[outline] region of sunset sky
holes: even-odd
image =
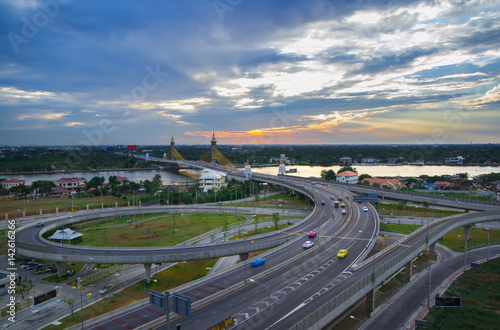
[[[0,0],[0,145],[49,145],[168,144],[173,135],[177,144],[208,144],[214,130],[219,144],[264,144],[489,143],[500,143],[500,1],[422,1],[230,0],[142,1]]]

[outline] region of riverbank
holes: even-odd
[[[121,168],[111,169],[89,170],[57,170],[51,171],[29,172],[0,172],[0,176],[6,176],[27,175],[40,175],[55,174],[78,173],[97,173],[102,172],[125,171],[135,171],[158,170],[162,170],[161,168],[155,167],[149,167],[145,168]]]

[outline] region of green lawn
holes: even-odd
[[[256,199],[245,201],[236,202],[231,204],[226,202],[221,205],[228,206],[256,207],[281,208],[287,208],[290,206],[291,209],[302,209],[307,208],[308,204],[304,200],[298,198],[294,195],[289,196],[282,193],[278,193],[280,194],[276,194],[264,197],[260,197]],[[313,202],[310,205],[311,209],[313,206]]]
[[[402,205],[396,204],[380,204],[378,207],[376,203],[373,203],[374,207],[378,210],[380,215],[412,216],[415,217],[432,217],[439,218],[457,214],[463,214],[463,211],[459,211],[436,209],[431,209],[433,208],[425,209],[424,207],[408,206],[402,209]]]
[[[453,192],[447,193],[443,193],[430,191],[428,192],[420,192],[423,193],[429,194],[441,197],[443,196],[446,197],[458,198],[469,199],[474,200],[491,201],[491,197],[489,196],[479,196],[473,195],[475,194],[470,195],[467,193]]]
[[[452,284],[443,296],[452,297],[462,297],[462,307],[451,308],[437,307],[432,307],[425,318],[429,323],[429,329],[492,329],[497,328],[500,323],[500,259],[494,259],[482,264],[479,269],[471,269],[467,271],[456,280]]]
[[[442,237],[438,242],[458,252],[464,252],[464,231],[462,227],[460,227],[449,232]],[[481,228],[471,228],[469,233],[470,237],[467,246],[471,248],[487,245],[488,239],[488,235],[487,231]],[[388,223],[388,224],[381,222],[380,226],[380,230],[383,231],[395,232],[407,235],[421,227],[421,225],[410,225],[410,231],[407,224],[402,224]],[[500,230],[490,230],[489,237],[490,244],[500,244]]]
[[[443,236],[439,243],[449,247],[455,251],[462,252],[464,251],[465,244],[464,239],[464,232],[463,228],[458,228],[449,232]],[[469,233],[470,239],[468,240],[467,247],[470,248],[487,245],[488,237],[487,231],[481,228],[471,228]],[[500,243],[500,230],[490,230],[489,236],[490,244],[496,243]]]
[[[115,227],[84,231],[81,240],[74,243],[76,245],[103,247],[140,247],[163,246],[172,246],[183,242],[183,238],[187,240],[210,230],[222,227],[226,223],[230,225],[246,220],[242,216],[225,215],[199,214],[186,214],[182,216],[178,214],[176,215],[152,216],[157,219],[142,223],[135,223],[136,221],[146,219],[149,217],[134,218],[130,218],[133,222],[129,225],[119,226],[119,224],[127,223],[128,219],[114,220],[107,220],[106,225],[110,225],[115,222]],[[53,232],[45,232],[44,237],[50,236]],[[91,224],[95,226],[96,222]]]
[[[421,227],[421,225],[411,225],[405,224],[385,223],[381,222],[380,225],[380,230],[383,231],[394,232],[407,235]]]
[[[160,292],[171,289],[205,276],[217,260],[214,259],[187,262],[181,262],[163,271],[152,276],[155,281],[148,284],[143,280],[113,295],[111,299],[106,298],[88,307],[83,310],[83,316],[84,320],[90,319],[126,306],[130,304],[148,297],[148,293],[150,289]],[[73,317],[70,315],[57,321],[62,323],[58,326],[50,325],[42,329],[65,329],[81,322],[80,315],[80,310],[76,310]],[[79,295],[78,290],[75,290],[74,297]],[[97,292],[90,292],[93,294],[100,294]],[[69,308],[66,304],[67,311],[70,312]]]
[[[56,206],[60,212],[70,211],[72,207],[75,209],[86,209],[87,205],[91,208],[97,208],[101,206],[101,196],[80,198],[73,198],[65,196],[67,197],[50,198],[46,197],[37,199],[16,200],[16,199],[5,199],[0,200],[0,214],[3,215],[8,214],[14,217],[22,216],[23,211],[25,211],[27,216],[38,214],[41,208],[44,213],[55,213]],[[109,195],[110,196],[103,196],[102,199],[104,207],[114,207],[116,202],[118,202],[118,206],[123,206],[127,205],[127,201],[125,201],[121,198]]]

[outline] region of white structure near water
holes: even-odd
[[[199,178],[199,184],[201,189],[205,192],[212,189],[219,190],[225,182],[226,176],[226,174],[222,172],[217,171],[208,169],[205,169],[201,171],[201,175]]]

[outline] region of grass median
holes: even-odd
[[[472,268],[457,278],[443,295],[445,297],[462,297],[462,306],[453,308],[439,307],[432,307],[425,318],[429,323],[429,328],[434,329],[492,329],[497,328],[500,323],[500,259],[494,259],[480,265],[479,269]]]
[[[149,297],[148,293],[150,289],[160,292],[166,291],[205,276],[218,260],[210,259],[208,260],[203,260],[187,262],[182,262],[172,266],[163,271],[153,275],[153,279],[157,281],[148,284],[143,280],[121,291],[114,294],[110,297],[106,297],[94,304],[83,309],[83,317],[84,321],[110,312],[126,306],[143,299]],[[48,330],[57,329],[63,329],[81,323],[80,310],[76,309],[72,315],[69,315],[59,320],[60,324],[56,325],[50,325],[43,328]],[[76,289],[70,294],[79,299],[80,291]],[[70,313],[70,307],[66,305],[68,313]],[[90,292],[93,294],[99,295],[99,292]],[[85,288],[84,295],[89,291]]]

